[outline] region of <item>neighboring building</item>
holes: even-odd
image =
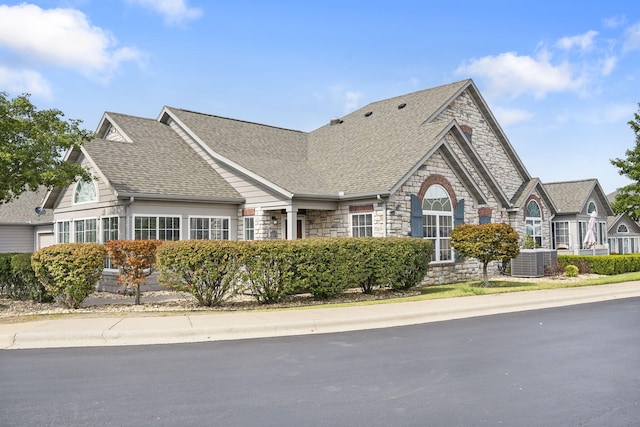
[[[626,214],[615,215],[608,218],[609,242],[610,253],[622,254],[640,253],[640,225],[634,221]]]
[[[552,248],[558,250],[558,254],[565,254],[604,255],[609,254],[607,234],[607,219],[613,212],[607,198],[596,178],[585,180],[550,183],[543,184],[557,207],[557,213],[552,219]],[[587,247],[584,242],[588,227],[590,216],[593,211],[597,213],[594,233],[596,241],[595,245]]]
[[[0,253],[7,253],[14,252],[29,253],[41,248],[54,244],[55,240],[53,232],[53,211],[44,212],[39,210],[40,214],[36,213],[36,208],[41,208],[46,191],[42,190],[37,192],[26,192],[10,203],[0,204]]]
[[[531,177],[473,82],[466,80],[375,102],[311,132],[300,132],[164,106],[157,120],[106,112],[97,128],[96,139],[67,153],[66,161],[78,162],[90,169],[95,179],[50,191],[43,206],[53,212],[56,242],[105,242],[111,239],[292,239],[312,237],[385,236],[427,238],[433,242],[435,249],[429,273],[430,283],[443,283],[478,278],[482,269],[475,260],[456,260],[450,244],[450,231],[460,223],[508,222],[523,236],[530,233],[540,247],[553,248],[551,226],[561,212],[546,185]],[[566,213],[580,223],[585,208]],[[609,212],[598,196],[593,198],[599,212]]]

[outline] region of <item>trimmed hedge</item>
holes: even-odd
[[[78,308],[84,299],[94,291],[96,285],[102,274],[106,251],[103,245],[95,243],[69,243],[50,246],[39,250],[32,255],[31,262],[36,276],[44,285],[47,292],[52,295],[55,301],[68,308]]]
[[[47,294],[43,284],[36,278],[31,263],[31,253],[8,253],[6,254],[0,254],[0,290],[3,294],[12,299],[23,300],[31,300],[35,302],[48,302],[52,300],[51,296]]]
[[[240,260],[241,250],[237,241],[191,240],[167,242],[159,247],[156,253],[157,268],[160,273],[158,278],[159,282],[171,289],[187,292],[194,296],[200,305],[209,307],[219,305],[235,293],[237,286],[237,279],[241,265]]]
[[[568,265],[573,265],[577,266],[581,274],[590,273],[605,275],[614,275],[640,271],[640,254],[628,254],[626,255],[592,256],[570,255],[558,255],[558,264],[563,269]]]
[[[376,288],[408,289],[420,283],[426,274],[432,251],[431,243],[423,239],[393,238],[319,238],[290,241],[275,240],[257,241],[213,241],[191,240],[165,243],[158,250],[157,257],[160,274],[159,281],[170,288],[191,293],[201,305],[209,306],[220,304],[231,296],[239,292],[247,291],[261,303],[275,303],[294,293],[309,292],[317,299],[331,299],[351,287],[360,287],[363,292],[370,293]]]

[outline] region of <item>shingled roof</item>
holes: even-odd
[[[597,179],[582,180],[550,183],[545,183],[544,187],[551,196],[557,208],[559,214],[572,214],[581,212],[586,204],[591,193],[595,190],[602,203],[607,211],[606,215],[614,215],[607,201],[606,197],[598,183]]]
[[[358,194],[390,191],[412,168],[416,166],[443,135],[450,122],[429,123],[431,119],[472,81],[466,80],[372,103],[346,116],[309,133],[279,128],[169,107],[163,110],[183,126],[194,138],[207,147],[214,156],[224,162],[231,162],[284,189],[297,196],[325,196],[341,194]]]
[[[51,223],[53,220],[53,214],[50,210],[44,215],[38,216],[35,211],[35,207],[41,207],[43,199],[47,191],[44,188],[37,191],[28,191],[22,194],[16,199],[8,203],[0,204],[0,224],[4,225],[9,224],[30,224],[35,225],[38,223]]]
[[[141,196],[150,197],[157,196],[192,199],[215,200],[223,200],[227,199],[241,201],[243,197],[217,173],[168,126],[155,120],[108,112],[105,117],[116,122],[131,142],[121,142],[102,139],[97,139],[85,144],[84,149],[120,196]]]

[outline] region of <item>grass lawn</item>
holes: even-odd
[[[347,303],[337,303],[329,304],[333,307],[343,306],[380,304],[446,298],[451,298],[467,296],[538,290],[590,286],[619,283],[640,280],[640,272],[633,272],[624,274],[580,279],[580,277],[571,281],[567,280],[548,278],[529,281],[523,280],[509,280],[508,276],[493,279],[489,281],[489,286],[485,287],[482,280],[453,284],[427,286],[419,287],[420,295],[398,298]],[[320,308],[324,305],[315,305],[310,307],[301,307],[295,308]]]

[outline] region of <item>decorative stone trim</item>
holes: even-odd
[[[349,206],[349,213],[374,212],[373,204],[366,204],[368,205]]]
[[[478,210],[478,216],[481,217],[491,217],[492,215],[492,208],[488,207],[480,207]]]
[[[528,205],[531,200],[535,200],[537,202],[540,209],[541,215],[541,220],[544,221],[544,206],[539,197],[535,195],[530,195],[527,199],[523,207],[523,219],[526,219],[526,209]]]
[[[452,185],[449,180],[445,177],[439,174],[432,174],[425,179],[422,184],[418,193],[419,200],[423,200],[426,193],[429,187],[436,184],[441,185],[446,190],[449,195],[451,199],[452,205],[454,208],[457,204],[457,197]]]
[[[255,208],[246,208],[242,209],[242,216],[254,216],[255,214]]]

